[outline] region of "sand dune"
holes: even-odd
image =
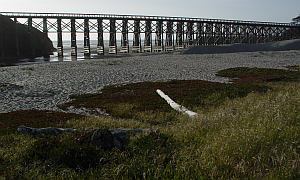
[[[207,54],[226,53],[247,52],[268,51],[283,51],[296,50],[300,50],[300,39],[296,39],[294,40],[290,40],[274,42],[258,44],[241,44],[243,43],[234,44],[219,46],[195,46],[191,47],[186,50],[181,52],[183,54]]]

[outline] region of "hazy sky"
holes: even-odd
[[[59,13],[83,13],[106,14],[138,15],[170,16],[207,18],[218,19],[244,20],[274,22],[291,22],[291,19],[299,15],[300,11],[300,0],[179,0],[139,0],[141,1],[135,0],[9,0],[4,3],[1,3],[0,12],[39,12],[50,13],[54,12]]]

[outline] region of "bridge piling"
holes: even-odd
[[[117,50],[116,37],[116,21],[115,19],[111,19],[110,22],[110,32],[109,47],[109,54],[117,54]]]
[[[128,21],[129,20],[126,19],[122,20],[122,29],[121,42],[120,53],[129,53],[129,49],[128,36]]]
[[[63,57],[63,47],[62,34],[61,19],[62,18],[57,18],[57,44],[58,42],[57,47],[57,53],[59,57]]]
[[[19,45],[18,32],[19,34],[18,29],[17,18],[14,18],[15,26],[15,41],[16,49],[15,47],[16,53],[17,58],[19,58],[20,54],[19,47]]]
[[[134,32],[133,43],[132,52],[139,53],[141,52],[141,46],[140,31],[140,20],[134,20]]]
[[[89,29],[89,20],[90,19],[86,18],[84,20],[84,55],[86,56],[90,56],[90,44]]]
[[[97,34],[98,32],[98,37],[97,50],[97,54],[100,55],[104,55],[104,43],[103,39],[104,41],[103,34],[103,27],[102,22],[103,24],[103,20],[102,18],[98,18],[97,21],[98,25]]]
[[[161,21],[157,21],[156,24],[156,28],[155,43],[155,47],[153,48],[154,52],[160,52],[164,50],[163,45],[163,31],[162,26],[163,22]]]
[[[184,48],[183,45],[183,36],[182,38],[183,34],[183,28],[182,30],[183,26],[183,24],[180,20],[180,22],[177,22],[176,37],[175,50],[181,49]]]
[[[4,52],[3,39],[3,35],[2,30],[3,32],[2,26],[3,28],[2,23],[2,18],[0,18],[0,54],[2,59],[5,55]],[[1,13],[0,16],[2,16]]]
[[[196,45],[203,45],[203,35],[202,37],[203,33],[203,23],[198,23],[200,22],[196,23],[197,28],[196,37]]]
[[[152,42],[151,27],[151,22],[150,20],[146,20],[145,25],[145,32],[144,47],[144,52],[152,52]]]
[[[48,29],[47,22],[47,18],[44,17],[43,19],[43,56],[44,58],[48,58],[50,57],[49,52],[44,52],[44,50],[48,49],[46,47],[46,41],[48,37]]]
[[[167,24],[166,34],[166,38],[165,51],[172,51],[174,50],[173,43],[173,23],[172,21],[168,21]]]
[[[34,37],[32,31],[32,17],[29,17],[28,20],[28,26],[29,42],[30,44],[29,49],[30,57],[33,58],[35,57],[35,50]]]
[[[75,18],[72,18],[71,21],[71,56],[77,56],[77,48],[76,35],[75,20]]]
[[[223,44],[221,37],[222,37],[222,28],[221,24],[214,24],[214,43],[215,45],[222,44]]]
[[[195,24],[191,22],[187,22],[187,35],[186,33],[187,41],[187,47],[192,46],[194,43],[194,35],[193,24]]]

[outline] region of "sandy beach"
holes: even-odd
[[[195,79],[227,83],[229,79],[220,77],[216,77],[215,73],[220,70],[235,67],[248,67],[275,68],[286,69],[285,66],[300,64],[300,40],[290,40],[292,41],[278,42],[274,44],[260,45],[270,48],[259,51],[253,47],[256,51],[246,52],[239,51],[243,45],[231,45],[231,51],[226,53],[222,52],[214,47],[210,49],[210,53],[204,54],[203,52],[206,47],[191,47],[185,50],[169,53],[140,55],[136,56],[127,56],[116,58],[94,59],[78,61],[32,64],[18,66],[0,67],[0,83],[8,83],[4,86],[0,86],[0,113],[4,113],[19,110],[27,110],[32,109],[62,111],[55,106],[70,101],[68,96],[72,94],[93,93],[101,92],[102,87],[109,85],[130,83],[148,81],[165,81],[173,79]],[[83,114],[86,113],[80,109],[73,109],[68,111]]]

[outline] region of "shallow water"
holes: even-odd
[[[0,62],[0,67],[3,66],[15,66],[32,64],[43,63],[67,62],[76,61],[81,61],[95,59],[103,59],[114,58],[118,58],[126,56],[134,56],[144,54],[142,53],[124,53],[112,54],[108,54],[108,48],[105,48],[105,55],[98,55],[96,51],[96,48],[91,47],[91,55],[88,56],[83,54],[83,48],[78,48],[78,51],[77,56],[71,56],[71,52],[70,48],[65,48],[63,52],[63,57],[58,57],[57,52],[54,52],[53,55],[50,55],[50,58],[39,57],[30,59],[31,58],[17,59],[13,59],[5,60]],[[145,52],[144,55],[148,55]]]
[[[83,41],[78,39],[77,44],[77,56],[71,56],[71,45],[70,40],[64,40],[63,43],[63,57],[58,57],[57,52],[54,52],[50,57],[50,58],[39,57],[30,59],[29,58],[19,59],[11,59],[0,61],[0,67],[3,66],[7,66],[24,65],[40,63],[51,63],[55,62],[72,61],[80,61],[94,59],[99,59],[114,58],[119,57],[130,56],[133,54],[126,54],[122,53],[116,54],[108,54],[108,41],[104,41],[105,49],[104,55],[97,55],[96,48],[97,50],[97,40],[91,40],[90,42],[91,54],[90,56],[85,56],[83,52]],[[53,40],[53,45],[56,49],[57,45],[57,42]],[[118,42],[119,46],[120,42]]]

